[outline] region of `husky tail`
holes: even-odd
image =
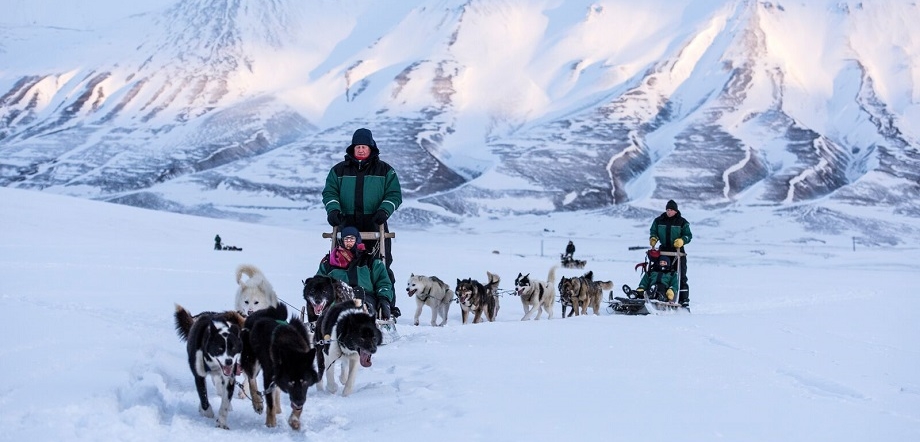
[[[174,315],[175,319],[175,328],[177,333],[181,340],[187,341],[190,330],[195,320],[193,316],[183,307],[178,304],[175,305],[176,310]]]

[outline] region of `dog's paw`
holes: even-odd
[[[334,384],[327,383],[326,388],[327,393],[332,394],[334,395],[337,391],[337,386]]]
[[[228,430],[230,429],[226,422],[222,421],[219,418],[216,423],[216,427],[219,428],[223,429]]]
[[[419,326],[420,322],[419,320],[415,320],[414,323],[415,326]]]
[[[299,418],[293,415],[289,418],[288,422],[290,426],[293,430],[300,430],[301,427],[301,423]]]
[[[199,412],[201,416],[209,418],[214,418],[215,416],[212,408],[205,409],[203,408],[199,408]]]
[[[264,405],[263,401],[259,400],[260,401],[253,400],[252,403],[253,409],[257,414],[261,414],[264,410]]]

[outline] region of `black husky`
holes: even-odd
[[[309,323],[315,324],[319,317],[325,309],[334,304],[350,300],[355,297],[353,289],[345,283],[329,276],[318,275],[302,281],[303,285],[303,297],[307,304],[306,311],[306,316]]]
[[[316,350],[312,348],[306,327],[300,319],[293,317],[286,323],[287,309],[284,304],[254,312],[246,320],[242,334],[243,346],[243,354],[242,361],[243,369],[249,378],[249,389],[254,410],[261,414],[263,405],[255,380],[258,373],[262,371],[264,392],[267,403],[266,426],[276,427],[276,414],[280,413],[280,395],[276,388],[289,395],[292,412],[288,420],[289,425],[296,430],[300,430],[300,417],[309,387],[318,382],[319,377],[314,365]]]
[[[210,376],[221,398],[221,403],[217,419],[217,427],[227,429],[227,417],[235,385],[235,376],[240,374],[240,359],[243,346],[241,340],[241,330],[244,318],[234,310],[221,313],[204,312],[194,316],[177,303],[175,313],[175,328],[180,338],[187,343],[188,362],[193,375],[200,402],[199,414],[214,419],[214,413],[208,399],[205,377]]]

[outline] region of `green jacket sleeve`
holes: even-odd
[[[690,223],[685,221],[682,227],[681,232],[681,237],[683,240],[685,244],[689,244],[691,242],[692,238],[692,233],[690,229]]]
[[[384,197],[378,210],[382,209],[390,216],[395,212],[402,202],[401,188],[398,177],[395,171],[391,168],[386,175],[384,189]]]
[[[340,178],[335,173],[333,168],[327,176],[322,194],[322,200],[327,214],[333,210],[342,210],[340,202],[341,195],[340,182]]]
[[[638,288],[647,289],[650,272],[645,272],[647,273],[644,273],[639,283],[639,284]]]
[[[392,303],[395,299],[394,289],[385,265],[380,259],[374,259],[372,266],[372,273],[371,275],[374,288],[378,297],[386,297]]]

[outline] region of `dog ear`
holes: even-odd
[[[245,323],[245,319],[239,312],[235,311],[227,311],[224,316],[225,316],[226,320],[232,324],[237,326],[241,329],[243,328]]]

